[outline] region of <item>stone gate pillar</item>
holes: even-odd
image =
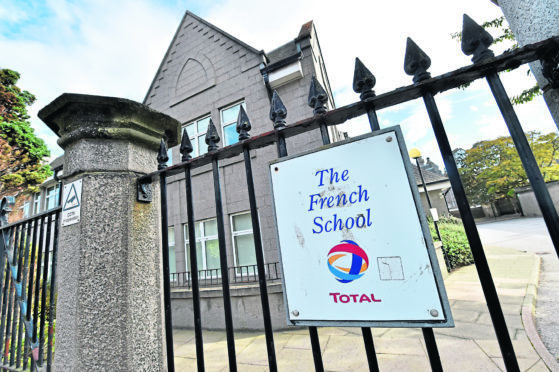
[[[514,34],[517,41],[520,46],[544,40],[553,36],[559,36],[559,1],[555,0],[490,0],[500,6],[502,11]],[[551,89],[546,78],[543,77],[541,70],[541,64],[538,60],[530,64],[530,68],[536,80],[541,88],[544,92],[543,96],[553,119],[559,129],[559,89]]]
[[[136,177],[157,170],[157,151],[161,138],[166,137],[170,146],[177,145],[181,124],[174,119],[138,103],[125,99],[75,94],[63,94],[41,110],[38,115],[60,138],[57,143],[65,150],[63,175],[64,185],[82,179],[79,222],[68,226],[62,226],[60,230],[57,283],[58,291],[55,356],[55,371],[166,371],[161,246],[160,205],[158,183],[153,184],[153,202],[148,205],[136,202]]]

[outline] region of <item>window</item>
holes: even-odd
[[[30,217],[31,206],[31,202],[30,199],[28,199],[24,201],[23,208],[23,218],[27,218]]]
[[[237,119],[241,105],[246,109],[246,105],[243,101],[238,103],[220,110],[221,121],[223,136],[224,146],[231,145],[238,142],[238,134],[236,130]]]
[[[192,157],[196,157],[205,154],[207,151],[207,146],[205,142],[206,133],[207,131],[210,119],[210,115],[201,119],[188,123],[183,126],[186,130],[193,147]]]
[[[217,230],[217,223],[216,219],[210,219],[210,220],[195,222],[196,246],[196,254],[198,270],[220,269],[219,249]],[[184,224],[185,247],[186,257],[190,257],[189,246],[188,225]],[[221,275],[218,271],[210,273],[210,275]],[[187,271],[190,271],[189,266],[187,261]]]
[[[240,214],[231,216],[231,222],[232,236],[236,262],[236,266],[256,265],[256,260],[254,240],[251,217],[251,213]]]
[[[169,226],[168,229],[168,238],[169,260],[169,273],[173,274],[177,272],[176,269],[175,247],[175,243],[174,226]],[[171,280],[173,280],[173,277],[171,277]]]
[[[33,210],[32,214],[38,214],[40,211],[40,204],[41,198],[40,193],[37,193],[33,195]]]
[[[45,204],[45,210],[49,210],[54,208],[58,205],[59,195],[59,184],[55,185],[46,189]]]

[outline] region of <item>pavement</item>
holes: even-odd
[[[540,257],[542,261],[535,300],[535,319],[536,331],[553,360],[559,358],[559,314],[557,310],[559,306],[559,260],[548,233],[544,220],[540,218],[516,218],[509,220],[490,220],[478,226],[481,238],[485,245],[513,248],[520,251],[532,253]]]
[[[537,246],[528,238],[522,245],[518,241],[523,237],[494,232],[490,230],[509,231],[506,227],[488,223],[480,226],[480,232],[493,277],[521,371],[540,371],[559,370],[558,363],[538,336],[534,307],[541,265],[541,257],[534,250]],[[456,324],[455,328],[434,330],[443,368],[448,371],[505,371],[504,365],[475,267],[473,265],[455,270],[444,280]],[[373,334],[380,371],[430,371],[430,366],[421,330],[398,328],[389,329],[375,328]],[[322,327],[319,332],[324,368],[328,371],[369,371],[360,328],[346,327],[342,328]],[[313,371],[314,367],[308,330],[303,328],[295,328],[284,331],[273,332],[279,371]],[[235,341],[238,371],[268,371],[265,337],[263,332],[235,332]],[[206,371],[229,371],[225,332],[203,331]],[[196,355],[193,330],[174,330],[175,367],[177,371],[196,370]],[[518,226],[513,223],[512,235],[516,227],[519,232],[525,219],[519,219]],[[538,242],[537,247],[542,247],[544,243]]]

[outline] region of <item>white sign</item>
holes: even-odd
[[[437,221],[439,220],[438,216],[438,212],[436,208],[430,208],[430,212],[433,219],[433,221]]]
[[[375,134],[364,136],[345,144],[329,146],[325,149],[279,160],[270,165],[278,238],[283,271],[284,289],[289,323],[307,325],[411,326],[448,327],[454,325],[426,221],[420,208],[419,196],[399,126]]]
[[[62,226],[68,226],[80,222],[81,203],[82,183],[81,179],[65,185],[63,189],[62,210]]]

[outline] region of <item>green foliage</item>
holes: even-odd
[[[536,96],[539,96],[543,94],[543,93],[538,84],[536,83],[534,86],[528,89],[523,90],[519,95],[511,97],[510,99],[513,104],[513,105],[517,105],[532,101]]]
[[[442,240],[443,246],[446,252],[452,269],[472,264],[474,261],[466,235],[461,220],[451,217],[439,219],[438,225]],[[433,221],[429,221],[430,232],[434,240],[438,239]]]
[[[510,41],[515,42],[511,45],[511,49],[515,49],[518,48],[518,44],[516,42],[515,36],[507,25],[505,25],[505,18],[506,17],[502,16],[495,19],[488,21],[484,22],[481,26],[485,29],[494,29],[498,34],[498,36],[495,36],[493,43],[494,45],[500,43],[504,41]],[[460,43],[462,40],[462,32],[451,33],[451,38],[459,41]]]
[[[41,183],[52,174],[49,165],[43,163],[43,159],[49,156],[49,151],[44,141],[36,136],[30,122],[27,107],[35,101],[35,96],[27,91],[23,91],[16,85],[20,77],[18,72],[8,69],[0,69],[0,196],[17,194],[22,191],[33,190]]]
[[[481,26],[485,29],[493,29],[498,34],[494,38],[493,45],[508,41],[511,42],[510,49],[517,49],[519,46],[512,31],[505,22],[505,17],[502,16],[495,19],[485,22]],[[518,105],[532,101],[535,97],[544,94],[537,83],[530,88],[524,90],[518,95],[511,97],[510,100],[513,105]],[[452,39],[457,39],[460,43],[462,39],[462,32],[451,33]],[[460,86],[460,89],[464,89],[468,87],[470,83]],[[527,70],[527,74],[530,75],[530,70]],[[512,70],[507,70],[508,72]]]
[[[488,140],[475,143],[471,149],[466,150],[460,149],[454,150],[454,154],[464,187],[470,203],[477,205],[494,203],[498,198],[515,198],[515,188],[528,184],[527,177],[511,137],[500,137],[493,140]],[[559,180],[559,165],[556,161],[559,156],[559,138],[556,132],[542,135],[537,131],[527,133],[527,138],[543,176],[546,182]]]

